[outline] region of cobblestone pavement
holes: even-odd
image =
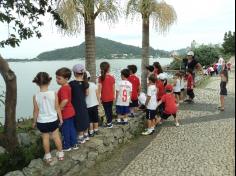
[[[216,109],[219,103],[219,77],[215,77],[211,78],[210,83],[203,89],[195,89],[196,98],[194,104],[181,104],[178,115],[181,125],[180,127],[175,127],[171,119],[167,121],[160,127],[160,131],[149,145],[140,153],[136,157],[120,174],[122,176],[157,176],[155,175],[165,176],[234,176],[235,156],[235,108],[235,82],[234,84],[235,77],[233,71],[230,75],[229,83],[227,86],[229,94],[226,98],[225,112],[221,112]]]

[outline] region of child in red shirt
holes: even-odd
[[[139,105],[138,102],[138,96],[140,92],[141,88],[140,80],[135,74],[137,71],[137,66],[135,65],[128,65],[128,67],[127,67],[130,73],[130,77],[129,75],[128,80],[132,85],[132,91],[131,100],[132,102],[130,104],[130,111],[131,113],[129,117],[134,117],[134,113]]]
[[[69,151],[72,149],[76,150],[77,149],[78,149],[77,135],[75,126],[74,121],[75,115],[75,111],[71,102],[71,88],[69,84],[68,85],[68,80],[69,80],[71,76],[71,72],[70,69],[66,68],[62,68],[56,71],[56,80],[59,85],[61,85],[61,87],[58,92],[58,96],[59,104],[62,114],[63,122],[64,122],[61,128],[62,129],[63,145],[63,150],[65,151]]]
[[[158,117],[156,122],[157,122],[158,125],[160,123],[162,119],[164,120],[168,119],[168,117],[172,116],[174,117],[175,125],[178,126],[179,126],[179,124],[178,120],[176,116],[177,110],[176,100],[174,95],[173,92],[173,86],[169,84],[167,84],[165,88],[166,94],[162,96],[161,100],[158,102],[157,107],[161,105],[163,102],[164,104],[164,109],[163,113],[160,114],[160,117]]]
[[[109,73],[110,71],[110,64],[107,62],[102,62],[100,65],[101,72],[101,76],[99,78],[99,86],[98,86],[100,94],[101,94],[101,102],[102,102],[105,113],[107,119],[107,123],[106,127],[108,128],[112,128],[113,127],[112,120],[112,114],[113,114],[112,110],[113,102],[115,99],[115,78]]]
[[[189,102],[189,103],[193,102],[193,100],[195,96],[195,95],[193,91],[194,86],[194,82],[192,74],[192,70],[190,69],[188,69],[186,73],[187,79],[187,94],[189,97],[189,99],[185,100],[185,102]]]

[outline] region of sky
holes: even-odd
[[[177,14],[177,22],[170,27],[169,31],[163,35],[151,28],[150,33],[150,43],[151,47],[168,51],[189,47],[194,39],[199,44],[222,44],[224,35],[224,33],[230,30],[235,31],[235,0],[165,0],[165,2],[173,6]],[[43,36],[41,39],[33,38],[23,41],[19,47],[15,48],[8,47],[0,48],[0,54],[5,58],[17,58],[22,59],[27,58],[29,59],[37,57],[40,53],[51,50],[79,45],[84,41],[84,31],[73,36],[65,36],[54,26],[51,17],[45,17],[44,20],[45,25],[41,30]],[[141,19],[132,22],[122,17],[118,23],[108,27],[106,23],[96,20],[96,36],[105,38],[127,44],[141,47],[142,43],[142,28]],[[7,26],[0,23],[0,41],[4,39],[8,34]]]

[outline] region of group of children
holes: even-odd
[[[98,106],[102,104],[106,116],[107,122],[105,127],[109,128],[113,128],[112,116],[113,102],[116,102],[116,110],[117,116],[116,123],[119,125],[128,125],[128,117],[134,117],[135,112],[142,104],[145,108],[148,128],[141,134],[146,135],[152,134],[156,125],[160,124],[164,120],[171,116],[174,117],[176,126],[180,126],[176,114],[179,103],[182,99],[185,86],[185,76],[181,73],[176,73],[173,85],[167,83],[167,79],[161,68],[160,64],[156,62],[151,66],[147,66],[148,76],[147,80],[148,86],[146,95],[141,92],[141,87],[140,80],[136,74],[137,70],[136,65],[130,65],[121,71],[121,80],[117,84],[114,77],[110,72],[110,66],[108,62],[101,62],[100,67],[101,73],[96,84],[89,81],[91,76],[89,72],[85,70],[84,66],[80,64],[75,65],[72,70],[66,68],[62,68],[56,71],[56,81],[61,86],[57,93],[48,89],[50,82],[52,78],[45,72],[41,72],[37,74],[33,81],[39,86],[40,91],[34,95],[33,99],[34,105],[34,116],[33,127],[37,126],[42,134],[42,138],[45,154],[44,159],[49,163],[53,160],[50,151],[49,139],[51,134],[58,150],[57,154],[58,160],[64,160],[64,152],[78,149],[78,144],[82,144],[98,133]],[[187,93],[191,102],[194,97],[193,88],[193,79],[191,74],[191,70],[188,70],[186,79],[187,81]],[[69,82],[73,72],[75,80]],[[62,142],[61,141],[59,130],[61,132]],[[140,98],[144,95],[145,99]]]

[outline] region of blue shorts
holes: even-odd
[[[125,115],[130,113],[129,106],[118,106],[117,104],[116,109],[116,113],[119,115]]]

